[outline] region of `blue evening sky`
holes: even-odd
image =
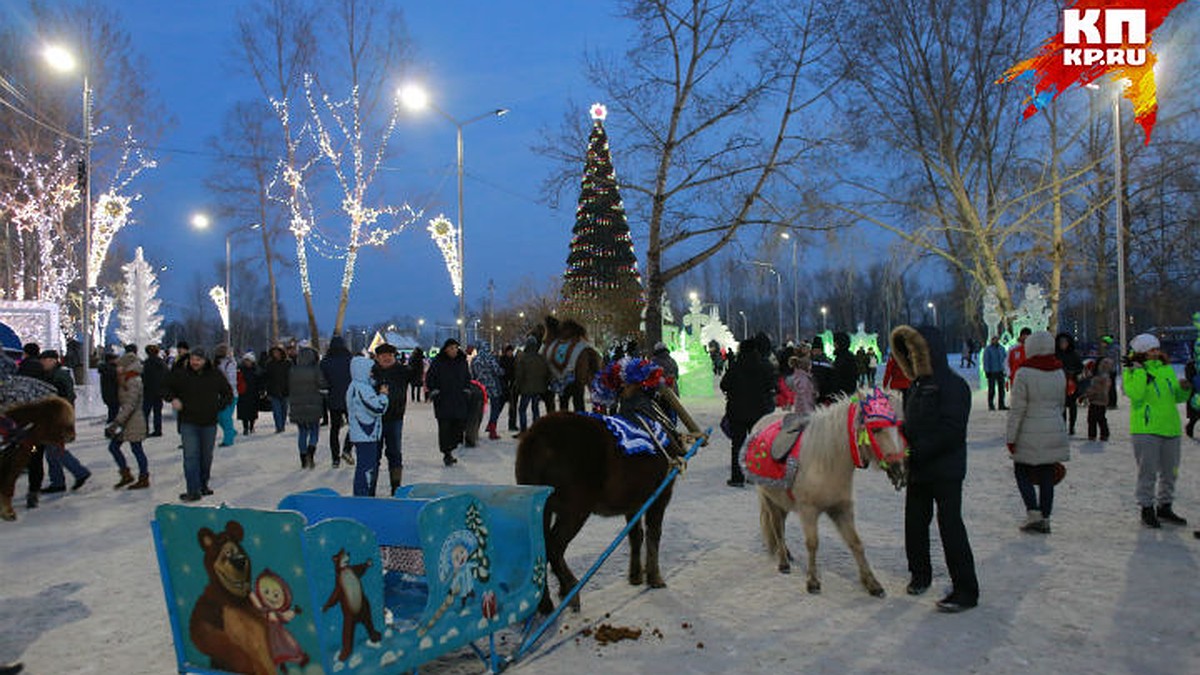
[[[489,279],[495,280],[497,306],[523,281],[541,285],[563,271],[574,218],[574,194],[556,211],[538,201],[550,164],[531,150],[544,127],[558,127],[570,102],[589,103],[599,95],[583,76],[581,58],[586,49],[624,50],[627,24],[612,18],[613,5],[595,2],[527,0],[498,3],[473,0],[399,3],[417,51],[416,69],[442,109],[461,121],[500,106],[511,109],[506,117],[477,122],[465,128],[465,254],[468,307],[479,307]],[[228,0],[109,0],[120,14],[137,50],[150,60],[149,85],[177,121],[153,153],[160,167],[146,173],[131,187],[145,195],[133,214],[138,222],[117,235],[128,247],[144,246],[148,260],[170,266],[159,281],[169,317],[194,298],[194,279],[198,273],[206,287],[222,283],[219,266],[224,256],[224,231],[243,223],[221,222],[206,233],[188,227],[189,215],[214,203],[203,182],[213,169],[204,141],[220,131],[224,115],[235,102],[256,95],[256,85],[228,69],[238,3]],[[402,119],[392,145],[400,150],[386,165],[387,194],[425,209],[425,217],[391,240],[386,248],[361,253],[346,323],[376,323],[394,315],[422,316],[430,323],[452,323],[458,307],[442,259],[425,228],[428,219],[442,212],[456,218],[455,126],[431,112]],[[333,328],[343,263],[313,255],[313,285],[319,325],[325,335]],[[304,310],[297,274],[290,270],[280,278],[280,292],[291,320],[302,320]],[[247,255],[259,240],[246,236],[235,238],[234,256]],[[294,258],[294,239],[280,239],[281,249]],[[323,213],[335,207],[326,198]]]

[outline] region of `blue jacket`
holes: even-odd
[[[1007,353],[1003,346],[998,343],[989,344],[984,350],[983,357],[983,369],[985,373],[1003,373],[1005,369],[1005,363],[1007,359]]]
[[[348,429],[350,442],[377,442],[381,438],[382,428],[381,420],[388,403],[387,395],[376,392],[371,380],[371,370],[374,364],[370,359],[362,356],[355,356],[350,363],[351,381],[346,394],[346,405],[348,417]]]

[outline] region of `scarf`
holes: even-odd
[[[1027,358],[1021,365],[1021,367],[1031,367],[1039,370],[1050,371],[1061,370],[1063,366],[1062,362],[1054,354],[1044,354]]]

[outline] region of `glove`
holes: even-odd
[[[1015,454],[1015,449],[1016,451],[1015,444],[1013,443],[1007,443],[1006,445],[1007,449],[1010,454]]]
[[[115,422],[114,422],[107,425],[104,430],[104,437],[111,440],[119,438],[123,431],[122,426]]]

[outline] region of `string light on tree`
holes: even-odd
[[[131,222],[132,203],[140,199],[140,193],[129,196],[121,194],[143,170],[157,167],[156,162],[145,155],[132,131],[132,127],[127,127],[121,159],[108,189],[100,194],[93,208],[92,217],[92,236],[88,270],[88,287],[95,287],[113,238],[123,227]]]
[[[367,204],[367,193],[381,164],[389,141],[393,134],[400,111],[400,100],[393,99],[389,115],[377,138],[372,139],[374,147],[367,147],[363,132],[368,126],[361,117],[360,88],[353,86],[347,99],[335,101],[327,94],[317,96],[315,79],[307,72],[304,77],[304,89],[310,115],[307,130],[325,164],[330,168],[342,191],[342,209],[349,221],[343,246],[345,257],[338,312],[333,332],[341,332],[359,249],[365,246],[380,246],[420,216],[408,204],[375,206]],[[338,142],[334,142],[333,130],[338,133]],[[388,216],[385,223],[379,223],[384,216]]]
[[[590,107],[592,126],[571,244],[562,290],[563,305],[560,311],[565,315],[579,318],[597,337],[610,339],[627,337],[636,334],[644,302],[644,296],[637,262],[604,126],[608,111],[603,104],[597,103]]]
[[[452,283],[454,295],[458,297],[462,292],[462,273],[461,264],[458,258],[458,231],[450,220],[440,213],[436,218],[429,221],[428,229],[435,244],[443,255]]]

